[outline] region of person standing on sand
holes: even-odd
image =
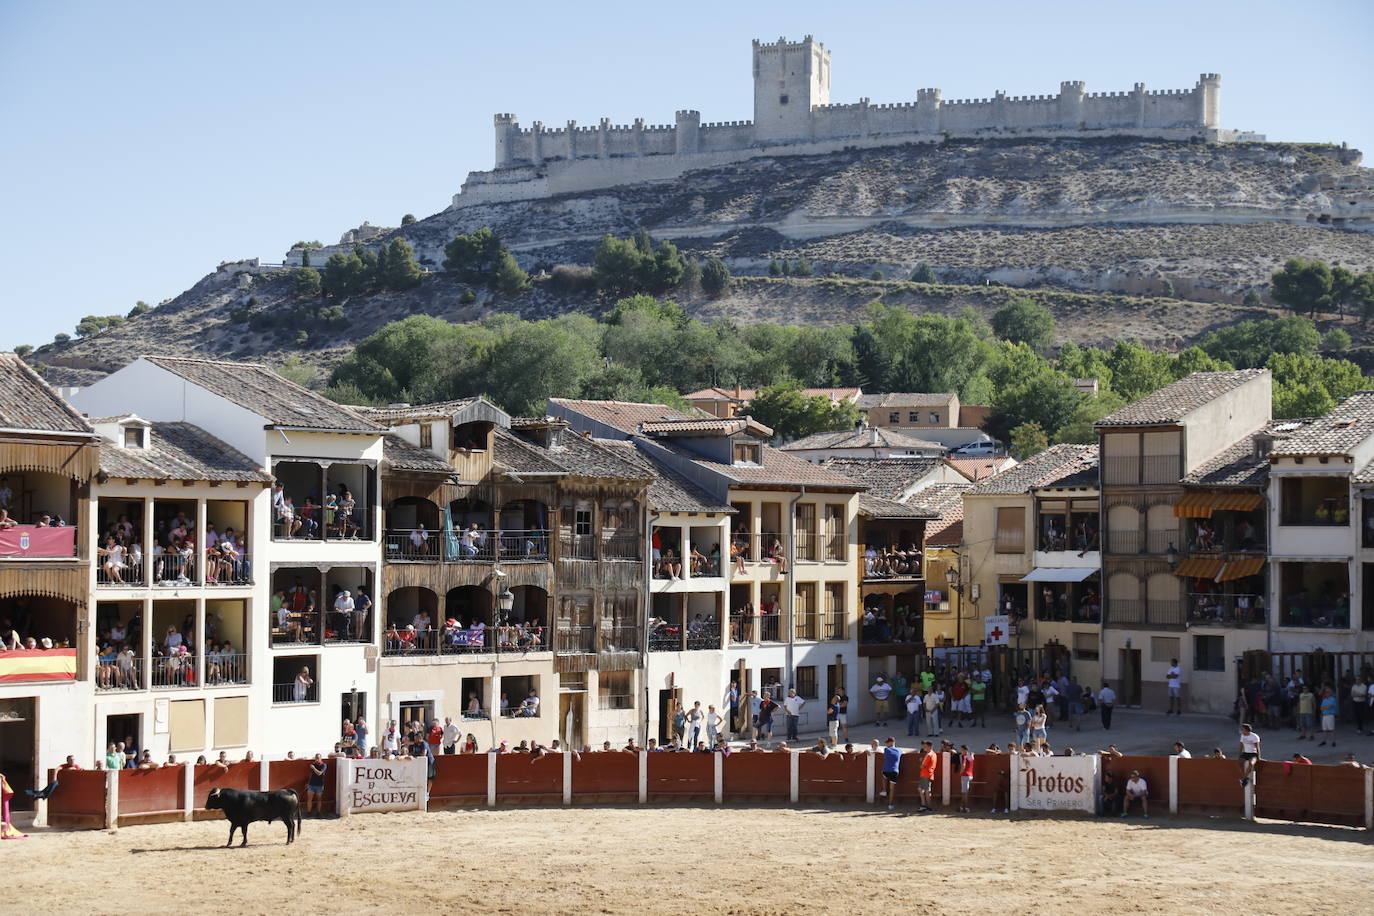
[[[882,750],[883,770],[883,776],[886,782],[887,789],[879,794],[888,797],[888,811],[894,810],[898,787],[901,776],[901,766],[903,751],[896,744],[895,737],[888,737]]]
[[[1116,693],[1105,681],[1098,695],[1098,702],[1103,730],[1110,730],[1111,726],[1113,709],[1116,701]]]

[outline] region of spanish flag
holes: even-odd
[[[15,650],[0,652],[0,684],[24,682],[74,680],[76,676],[76,648],[59,649]]]

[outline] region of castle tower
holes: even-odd
[[[754,138],[756,142],[770,142],[811,138],[811,112],[815,106],[828,104],[830,87],[830,55],[823,45],[807,34],[801,42],[788,42],[784,37],[773,43],[753,42],[754,114]]]
[[[1221,77],[1217,73],[1202,73],[1195,91],[1198,98],[1199,109],[1198,115],[1200,126],[1208,128],[1218,128],[1220,124],[1219,114]]]
[[[1069,129],[1076,129],[1082,126],[1084,118],[1085,83],[1081,81],[1061,81],[1058,102],[1058,114],[1060,126]]]
[[[499,113],[494,115],[495,141],[495,167],[499,168],[510,164],[514,156],[511,140],[513,134],[518,131],[518,121],[516,115],[509,113]]]
[[[697,153],[700,149],[701,116],[699,111],[693,110],[680,110],[675,113],[675,151],[680,154],[687,153]]]

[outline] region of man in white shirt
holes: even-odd
[[[336,615],[335,630],[340,634],[344,633],[349,625],[355,604],[348,589],[340,590],[334,602],[334,610]]]
[[[443,753],[446,755],[452,755],[456,753],[457,745],[462,736],[461,729],[452,721],[451,717],[446,717],[443,732]]]
[[[1115,692],[1105,681],[1098,695],[1098,702],[1103,729],[1110,730],[1113,710],[1116,698]]]
[[[1170,667],[1166,670],[1166,680],[1168,691],[1168,707],[1166,714],[1182,714],[1181,705],[1181,677],[1182,673],[1177,659],[1171,659]]]
[[[1174,751],[1172,756],[1182,759],[1191,759],[1192,755],[1186,748],[1184,744],[1176,741],[1174,744]]]
[[[1143,818],[1148,819],[1148,787],[1146,782],[1140,775],[1139,770],[1133,770],[1129,779],[1126,784],[1123,801],[1122,819],[1128,816],[1132,803],[1136,801],[1140,802]]]
[[[789,689],[788,694],[783,702],[786,718],[786,740],[793,741],[798,740],[799,715],[807,701],[798,694],[794,687],[793,689]]]
[[[878,676],[869,691],[874,699],[875,726],[883,726],[887,724],[889,712],[889,698],[893,689],[882,676]]]
[[[520,715],[528,717],[534,717],[538,716],[538,712],[540,700],[535,691],[531,690],[526,698],[522,701],[520,709]]]
[[[908,736],[920,736],[920,725],[924,707],[923,698],[918,692],[918,686],[914,682],[905,700],[907,714]]]

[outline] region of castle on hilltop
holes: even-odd
[[[1139,82],[1128,92],[1087,92],[1082,81],[1064,81],[1057,95],[1008,96],[1000,90],[990,99],[943,100],[941,89],[919,89],[915,101],[873,105],[867,97],[846,105],[830,103],[831,57],[824,45],[808,35],[800,41],[753,42],[754,120],[703,123],[697,110],[677,110],[674,124],[613,124],[605,117],[595,126],[546,127],[541,121],[522,128],[514,114],[495,114],[495,166],[491,172],[472,172],[453,206],[535,197],[675,177],[686,170],[731,162],[754,156],[912,143],[938,143],[945,139],[996,136],[1084,136],[1126,135],[1157,139],[1195,139],[1222,142],[1263,137],[1219,129],[1220,76],[1204,72],[1191,90],[1148,90]]]

